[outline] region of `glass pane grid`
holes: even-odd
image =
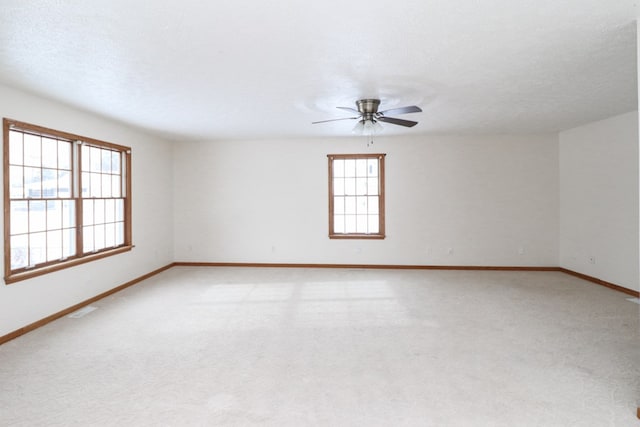
[[[48,136],[43,136],[12,129],[9,132],[9,187],[10,209],[8,218],[9,234],[10,269],[14,270],[33,267],[63,259],[75,254],[75,205],[71,197],[71,168],[72,142]]]
[[[10,199],[53,199],[70,196],[71,191],[71,182],[70,178],[71,168],[71,142],[21,132],[11,129],[9,147],[9,161]]]
[[[375,158],[346,158],[344,159],[333,159],[332,168],[333,174],[332,181],[333,213],[333,234],[376,234],[380,232],[379,199],[379,160]]]
[[[4,171],[9,181],[9,211],[5,219],[9,233],[6,245],[10,260],[8,269],[13,272],[55,263],[78,254],[76,246],[76,229],[83,224],[82,220],[87,219],[85,241],[95,251],[121,246],[125,243],[125,200],[122,196],[123,174],[123,152],[113,148],[107,148],[78,144],[72,141],[12,127],[8,132],[8,168]],[[77,218],[75,210],[77,201],[91,195],[92,210],[90,219],[85,211],[82,218]],[[74,173],[81,184],[81,193],[75,196],[73,191]],[[74,156],[79,155],[79,169],[75,171]]]
[[[120,197],[122,193],[122,166],[121,168],[122,157],[120,152],[109,149],[96,147],[87,145],[82,145],[82,164],[81,185],[83,198],[105,198]]]
[[[75,214],[75,204],[67,199],[57,200],[36,200],[14,201],[10,202],[10,245],[11,269],[27,268],[54,261],[62,260],[75,254],[75,230],[73,218]]]
[[[117,247],[124,244],[124,198],[84,198],[83,203],[83,253],[87,254],[97,252],[103,250]]]

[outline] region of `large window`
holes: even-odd
[[[329,238],[364,238],[383,239],[385,235],[384,194],[384,164],[385,154],[359,154],[349,155],[328,155],[329,165]]]
[[[130,148],[16,121],[4,119],[4,180],[5,282],[10,283],[131,249],[131,171]]]

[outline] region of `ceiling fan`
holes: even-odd
[[[361,99],[356,102],[357,109],[349,107],[338,107],[336,108],[358,114],[357,116],[325,120],[313,122],[311,124],[315,124],[343,120],[358,120],[355,131],[358,127],[365,128],[376,126],[381,127],[377,122],[381,122],[408,127],[414,127],[418,122],[390,117],[388,115],[422,112],[421,108],[414,106],[410,106],[390,109],[382,111],[377,111],[380,104],[380,99]]]

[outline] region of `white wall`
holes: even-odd
[[[631,112],[559,133],[560,183],[559,256],[560,266],[632,289],[639,290],[638,278],[639,274],[638,183],[638,112]]]
[[[0,336],[4,335],[172,262],[173,258],[172,175],[171,144],[127,127],[0,85],[0,116],[18,120],[132,147],[132,160],[133,242],[135,247],[132,251],[9,285],[0,284]]]
[[[174,261],[530,266],[561,266],[638,290],[638,127],[636,111],[554,135],[482,136],[379,137],[370,149],[361,138],[260,141],[223,141],[173,144],[128,127],[0,85],[0,115],[2,116],[133,147],[133,235],[135,247],[133,251],[28,280],[0,287],[0,332],[1,336]],[[331,240],[327,238],[327,153],[386,152],[387,238],[381,241]],[[594,256],[597,263],[591,265],[587,257]]]
[[[556,134],[531,136],[378,138],[370,149],[362,139],[319,139],[268,141],[240,141],[175,144],[175,261],[322,263],[521,266],[557,266],[558,155]],[[381,241],[333,240],[328,239],[327,153],[386,152],[386,220],[387,238]]]

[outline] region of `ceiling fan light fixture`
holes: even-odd
[[[372,136],[379,133],[384,129],[382,125],[377,121],[373,119],[361,119],[354,127],[352,131],[355,134],[361,135]]]
[[[355,125],[352,130],[352,132],[353,134],[362,135],[364,134],[364,120],[359,120]]]

